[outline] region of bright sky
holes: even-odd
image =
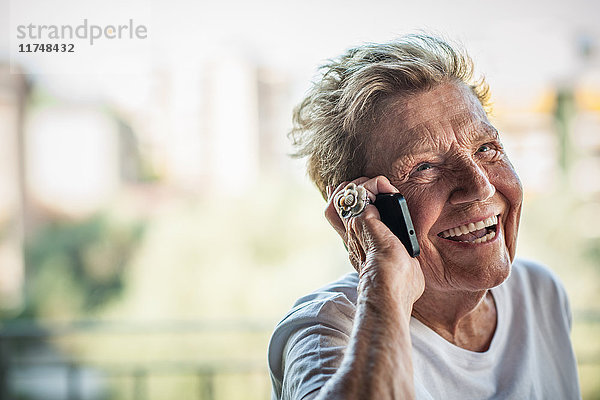
[[[308,0],[293,2],[270,0],[245,1],[129,0],[56,0],[51,2],[39,0],[1,0],[0,24],[4,32],[0,38],[0,59],[7,59],[9,44],[9,3],[16,7],[27,7],[27,16],[35,23],[80,23],[84,17],[99,23],[118,22],[132,18],[147,25],[153,48],[151,66],[191,63],[195,58],[208,59],[224,49],[234,49],[260,64],[277,67],[297,77],[299,82],[307,82],[322,61],[339,54],[347,47],[366,41],[384,41],[402,33],[423,29],[441,33],[463,42],[494,87],[526,88],[535,89],[577,71],[577,38],[585,34],[600,43],[600,2],[593,0],[532,0],[485,1],[479,0],[457,1],[404,1]],[[60,91],[79,90],[95,93],[102,90],[104,78],[86,74],[79,76],[42,76],[38,78]]]

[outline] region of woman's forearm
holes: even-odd
[[[341,366],[335,374],[320,391],[316,399],[410,399],[414,397],[413,373],[409,325],[412,302],[399,296],[390,285],[384,284],[376,286],[368,284],[359,293],[353,331]]]

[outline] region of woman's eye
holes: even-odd
[[[432,165],[429,163],[421,163],[416,169],[416,171],[423,171],[432,168]]]
[[[485,144],[481,146],[480,146],[477,151],[478,152],[486,152],[490,150],[491,150],[491,146],[487,145],[489,144]]]

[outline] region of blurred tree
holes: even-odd
[[[144,225],[139,222],[125,224],[112,221],[105,215],[98,215],[87,220],[75,223],[59,221],[51,222],[37,232],[35,236],[28,241],[25,252],[27,271],[27,288],[25,309],[18,317],[23,318],[51,317],[66,318],[81,317],[82,314],[91,313],[119,295],[124,287],[123,271],[133,254],[144,232]]]

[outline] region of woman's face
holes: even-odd
[[[368,153],[369,165],[366,176],[385,175],[407,200],[421,249],[419,258],[428,288],[440,290],[479,290],[494,287],[507,279],[514,256],[522,199],[522,186],[499,140],[498,133],[488,120],[486,114],[478,100],[464,84],[443,83],[428,91],[389,101],[385,106],[381,123],[374,131]]]

